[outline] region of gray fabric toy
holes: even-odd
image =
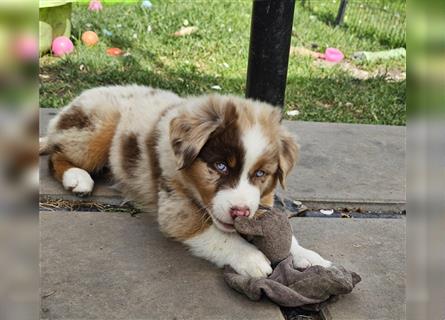
[[[329,301],[336,295],[350,293],[356,284],[361,281],[360,276],[354,272],[349,271],[340,266],[334,265],[328,268],[317,266],[312,266],[303,271],[295,270],[290,253],[290,249],[292,238],[292,229],[287,217],[284,213],[268,208],[262,208],[252,220],[245,217],[238,217],[235,221],[235,229],[243,236],[265,254],[271,262],[274,269],[273,273],[267,278],[254,278],[237,274],[232,268],[226,266],[224,270],[224,278],[227,284],[237,291],[244,294],[252,300],[259,300],[263,294],[278,305],[286,307],[298,307],[305,306],[305,309],[319,310],[325,302]]]

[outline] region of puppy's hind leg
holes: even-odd
[[[71,191],[76,195],[80,197],[86,196],[91,194],[94,186],[94,182],[90,175],[86,170],[76,167],[61,153],[54,153],[50,156],[49,163],[50,171],[56,179],[62,183],[65,189]]]

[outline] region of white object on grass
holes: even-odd
[[[290,110],[285,113],[289,116],[298,116],[300,112],[297,110]]]

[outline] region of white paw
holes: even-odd
[[[94,182],[88,172],[82,169],[78,168],[71,168],[64,172],[63,177],[63,185],[66,190],[70,190],[74,193],[80,196],[84,196],[90,194],[92,191],[94,186]]]
[[[263,253],[258,250],[252,250],[247,254],[240,256],[238,260],[231,264],[231,265],[235,270],[238,274],[254,277],[266,277],[273,272],[269,260],[265,257]]]
[[[311,266],[318,265],[325,267],[329,267],[333,264],[329,261],[323,258],[317,253],[311,250],[310,250],[300,247],[299,249],[294,252],[292,252],[293,258],[294,267],[300,269],[305,269]]]

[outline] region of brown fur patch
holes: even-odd
[[[59,181],[62,182],[63,180],[63,175],[65,171],[71,168],[75,167],[66,156],[61,153],[54,153],[50,155],[50,156],[48,164],[50,173]]]
[[[90,119],[79,106],[72,106],[65,112],[61,114],[57,124],[57,130],[66,130],[72,128],[83,129],[92,126]]]
[[[286,178],[296,163],[298,159],[298,145],[296,142],[294,137],[289,133],[283,129],[282,129],[279,137],[280,141],[280,148],[279,165],[278,176],[281,186],[285,189],[286,182]]]
[[[108,119],[104,120],[101,126],[90,140],[87,147],[87,153],[83,162],[79,164],[80,167],[90,172],[99,170],[105,166],[108,161],[110,148],[115,132],[116,128],[119,118],[119,114],[118,113],[111,115]]]
[[[205,104],[197,107],[194,112],[185,112],[172,119],[170,126],[170,136],[172,147],[177,157],[178,166],[181,170],[191,165],[211,136],[215,136],[225,131],[229,131],[229,127],[233,126],[236,122],[238,117],[236,106],[232,103],[226,105],[215,97],[211,95],[205,102]]]
[[[237,160],[235,156],[232,155],[227,158],[227,164],[230,166],[228,167],[234,168],[236,166]]]
[[[189,200],[189,206],[184,208],[179,219],[175,219],[169,227],[168,233],[178,240],[183,241],[191,238],[201,233],[209,227],[212,223],[211,218],[205,206],[200,203],[191,193],[186,187],[182,185],[179,181],[173,180],[171,186],[175,193]]]
[[[198,191],[200,195],[205,206],[210,205],[216,191],[216,185],[220,175],[213,170],[209,170],[208,165],[204,162],[198,159],[193,163],[191,167],[183,170],[183,173],[187,181],[190,181],[195,187]]]
[[[279,156],[278,149],[275,145],[270,145],[265,153],[260,157],[256,163],[252,168],[249,174],[250,180],[252,184],[259,187],[261,196],[268,194],[274,191],[277,182],[278,162]],[[263,170],[266,174],[261,177],[256,177],[255,174],[257,170]]]
[[[236,104],[238,111],[239,115],[238,122],[239,127],[243,129],[244,130],[246,130],[252,127],[252,125],[256,123],[255,117],[254,114],[255,110],[252,106],[252,102],[250,101],[244,101]],[[231,101],[230,103],[234,104]]]
[[[151,172],[152,179],[155,184],[156,185],[160,179],[162,172],[159,162],[159,155],[156,149],[157,147],[158,142],[159,138],[159,133],[158,129],[154,129],[148,136],[146,140],[146,143],[149,160]]]
[[[207,169],[216,173],[215,167],[215,163],[222,162],[229,166],[227,174],[217,174],[219,178],[213,183],[216,183],[216,191],[226,188],[233,188],[239,181],[244,161],[245,151],[241,140],[241,131],[238,124],[238,114],[233,104],[226,106],[224,117],[224,121],[221,124],[212,134],[199,153],[198,158],[207,164]]]
[[[160,185],[161,189],[168,189],[166,182],[162,177],[162,171],[159,162],[159,155],[157,151],[157,147],[159,138],[159,131],[156,126],[149,134],[146,138],[145,144],[146,144],[150,166],[151,175],[154,185]],[[161,112],[157,121],[155,122],[157,123],[171,110],[176,107],[176,105],[172,105]],[[153,88],[150,92],[154,92]]]
[[[141,151],[139,146],[137,137],[135,133],[129,133],[131,134],[121,136],[121,160],[122,168],[127,175],[130,176],[133,174],[135,169],[136,169],[141,158]]]
[[[260,204],[261,205],[268,207],[273,207],[274,201],[274,194],[273,189],[271,192],[267,193],[263,196],[261,197]]]

